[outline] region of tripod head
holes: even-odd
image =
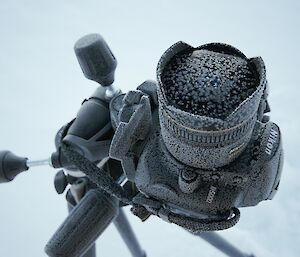
[[[97,163],[104,159],[104,166],[109,162],[114,169],[112,175],[116,181],[121,182],[120,177],[122,177],[120,165],[114,165],[112,161],[107,161],[109,148],[113,132],[110,121],[109,106],[109,102],[115,95],[121,93],[119,89],[113,85],[114,79],[114,74],[117,64],[116,59],[102,37],[97,34],[90,34],[78,40],[74,46],[74,50],[81,68],[84,74],[87,78],[99,83],[100,85],[92,96],[83,103],[75,119],[68,126],[68,131],[64,130],[66,126],[63,126],[58,132],[55,139],[56,150],[49,159],[40,161],[30,161],[25,157],[19,157],[8,151],[0,151],[0,182],[8,182],[14,179],[20,173],[27,170],[31,167],[41,165],[49,165],[55,168],[64,168],[65,172],[62,171],[58,172],[55,178],[55,188],[58,193],[63,193],[69,183],[73,188],[80,179],[86,176],[63,154],[61,146],[62,139],[74,149],[82,154],[91,161]],[[64,222],[62,226],[54,235],[47,245],[45,249],[49,256],[81,256],[105,229],[118,214],[119,206],[118,199],[109,195],[94,185],[85,188],[86,194],[77,206],[73,196],[66,197],[72,205],[76,205],[72,212]]]
[[[264,200],[272,199],[278,189],[282,167],[282,150],[279,127],[264,114],[270,111],[267,103],[268,89],[264,64],[261,58],[248,58],[233,46],[217,43],[208,44],[195,48],[183,42],[179,42],[170,47],[160,59],[157,70],[157,82],[147,80],[134,90],[124,94],[113,84],[117,61],[103,38],[96,34],[90,34],[78,40],[73,48],[85,77],[101,84],[90,98],[84,101],[75,119],[61,128],[55,138],[56,150],[47,163],[56,168],[64,168],[55,177],[55,186],[58,193],[63,193],[69,183],[74,190],[82,177],[89,180],[88,186],[79,195],[75,193],[68,198],[74,209],[49,241],[45,249],[49,256],[79,257],[86,252],[89,247],[114,219],[118,213],[118,207],[132,205],[131,211],[144,222],[152,214],[164,220],[178,225],[194,233],[226,229],[235,225],[240,218],[239,207],[253,206]],[[11,181],[18,173],[29,169],[34,163],[25,158],[18,157],[9,152],[0,152],[0,182]]]

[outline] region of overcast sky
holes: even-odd
[[[96,84],[84,78],[73,52],[73,45],[78,38],[92,32],[102,34],[111,47],[119,62],[115,82],[124,91],[134,89],[146,79],[155,79],[156,64],[162,53],[172,44],[181,40],[195,46],[210,42],[222,42],[234,45],[249,57],[262,56],[266,64],[269,83],[272,120],[280,125],[283,135],[285,162],[280,190],[274,200],[262,203],[256,207],[243,209],[240,223],[232,229],[220,233],[248,252],[253,251],[259,257],[299,257],[300,247],[299,219],[300,215],[299,139],[300,81],[299,77],[300,57],[299,51],[300,1],[258,1],[186,1],[120,1],[30,1],[0,0],[0,97],[0,149],[9,149],[17,154],[36,159],[48,157],[54,149],[53,139],[57,130],[75,115],[83,99],[89,96],[96,88]],[[54,170],[46,167],[34,169],[17,177],[12,183],[0,185],[0,256],[25,257],[35,257],[46,256],[42,248],[67,214],[64,197],[56,194],[53,185]],[[149,256],[170,256],[174,257],[193,256],[213,257],[223,256],[200,239],[196,238],[174,225],[168,224],[154,217],[142,224],[136,217],[129,217]],[[112,225],[98,241],[99,256],[131,256]]]

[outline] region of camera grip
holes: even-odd
[[[84,254],[95,241],[118,214],[118,200],[97,189],[92,190],[88,191],[84,198],[75,207],[63,223],[49,241],[45,247],[45,252],[51,257],[79,257]]]

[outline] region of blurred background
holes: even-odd
[[[300,2],[296,0],[240,1],[173,1],[169,0],[151,1],[113,1],[71,0],[60,1],[0,0],[0,9],[0,150],[8,149],[19,155],[34,159],[47,158],[54,150],[54,136],[59,128],[74,117],[83,99],[90,96],[97,86],[94,82],[85,80],[72,49],[76,40],[88,33],[100,33],[107,41],[118,60],[115,84],[125,91],[135,88],[146,79],[155,79],[155,70],[159,58],[170,45],[181,40],[195,46],[210,42],[222,42],[231,44],[245,53],[248,57],[262,56],[266,64],[270,90],[271,118],[281,127],[285,153],[285,163],[279,192],[273,201],[263,202],[257,207],[242,209],[241,221],[235,227],[220,234],[246,251],[256,253],[258,257],[299,256],[300,248],[299,220],[300,216],[300,182],[298,150],[299,143],[300,109],[299,92],[300,80],[299,76],[300,58],[299,50]],[[43,250],[45,244],[67,215],[65,198],[56,194],[53,184],[55,170],[46,167],[33,169],[29,172],[19,175],[13,182],[0,185],[0,256],[25,257],[47,256]],[[144,224],[131,214],[129,217],[140,240],[149,257],[165,256],[180,257],[187,256],[220,257],[224,256],[199,238],[194,237],[178,227],[152,217]],[[99,256],[131,256],[112,224],[97,242]]]

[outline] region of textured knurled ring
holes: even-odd
[[[184,126],[173,119],[164,108],[162,112],[163,117],[162,122],[165,128],[175,136],[181,138],[198,143],[209,144],[220,144],[218,143],[227,144],[236,141],[244,136],[249,131],[252,129],[255,123],[255,114],[252,117],[236,126],[226,129],[218,131],[203,131],[190,128]]]

